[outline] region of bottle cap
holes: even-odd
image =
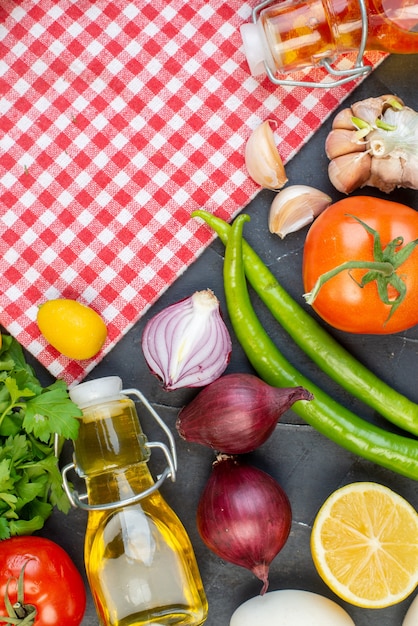
[[[115,400],[119,398],[122,390],[122,381],[120,377],[116,376],[110,376],[92,380],[76,385],[69,390],[69,394],[71,399],[81,410],[86,407],[104,401]]]
[[[274,62],[266,41],[262,27],[259,21],[256,23],[246,23],[241,25],[240,30],[244,46],[244,51],[250,70],[252,76],[259,76],[266,74],[265,62],[270,68],[274,68]]]

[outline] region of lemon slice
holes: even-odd
[[[346,485],[336,491],[324,502],[315,519],[311,536],[311,551],[313,560],[319,574],[332,591],[342,599],[356,606],[367,608],[382,608],[396,604],[411,594],[418,584],[418,513],[405,499],[385,486],[370,482],[359,482]]]

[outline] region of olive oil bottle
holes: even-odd
[[[86,482],[88,505],[74,493],[69,497],[77,500],[76,504],[89,511],[85,541],[85,564],[88,578],[101,626],[160,626],[167,625],[198,626],[205,622],[207,615],[207,601],[191,542],[179,519],[160,494],[158,487],[164,475],[155,483],[148,468],[150,448],[140,425],[134,402],[126,394],[137,390],[122,391],[122,380],[114,376],[90,381],[73,387],[70,391],[71,398],[82,411],[79,435],[74,444],[75,457],[73,467]],[[173,474],[175,462],[172,458],[165,475]]]

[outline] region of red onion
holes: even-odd
[[[287,496],[283,489],[270,475],[259,469],[247,464],[235,457],[220,455],[214,463],[211,474],[199,502],[197,512],[197,525],[200,536],[207,547],[224,560],[248,569],[263,582],[261,596],[267,591],[269,583],[268,577],[270,564],[286,543],[290,532],[292,517],[291,507]]]
[[[222,318],[218,299],[210,289],[193,293],[195,294],[166,308],[149,320],[145,327],[142,338],[142,347],[145,359],[151,371],[162,380],[165,390],[171,390],[184,387],[197,387],[204,386],[221,376],[229,361],[232,345],[228,330]]]
[[[182,408],[177,418],[176,427],[181,437],[190,442],[198,443],[228,454],[242,454],[252,451],[264,443],[271,434],[281,416],[298,400],[312,400],[312,394],[302,387],[280,388],[270,386],[255,375],[235,373],[222,376],[202,390],[188,405]]]

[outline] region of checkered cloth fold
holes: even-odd
[[[211,232],[189,218],[193,209],[202,207],[230,220],[260,191],[246,173],[243,157],[244,145],[252,129],[267,118],[278,120],[277,133],[282,159],[287,163],[357,83],[331,89],[281,88],[250,76],[238,27],[251,19],[252,4],[235,0],[76,0],[4,0],[0,7],[0,226],[1,324],[55,376],[72,383],[81,381],[179,275],[191,264],[211,241]],[[36,322],[37,307],[46,300],[59,297],[74,298],[100,312],[108,327],[108,339],[100,355],[86,362],[72,361],[58,354],[40,335]],[[377,65],[385,55],[368,53],[366,62]],[[326,80],[323,70],[312,70],[306,78]],[[338,61],[340,69],[353,63],[349,56]]]

